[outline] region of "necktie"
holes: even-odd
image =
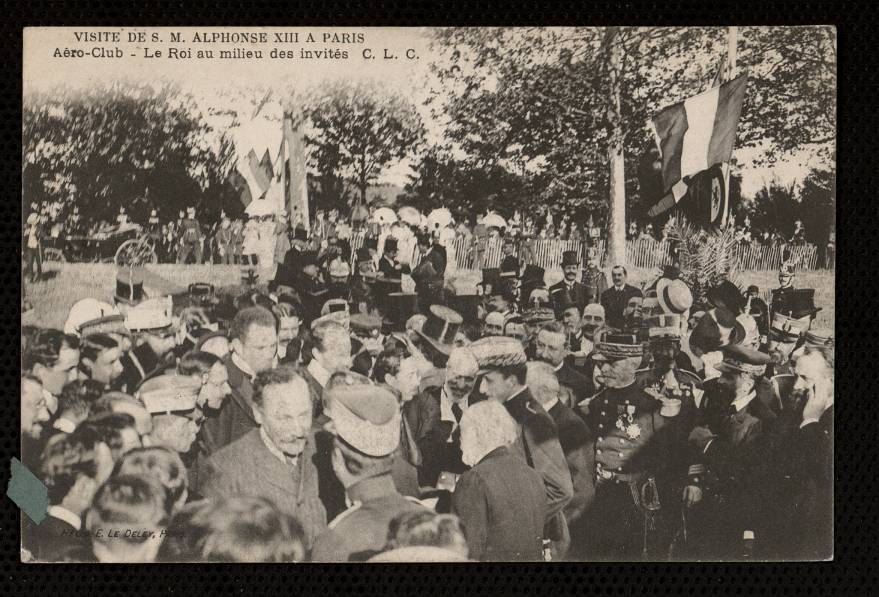
[[[460,422],[463,413],[461,407],[457,404],[453,404],[451,408],[453,415],[454,415],[457,422]]]

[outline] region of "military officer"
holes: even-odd
[[[332,469],[344,488],[350,507],[334,518],[326,532],[316,538],[312,552],[312,560],[319,562],[365,561],[384,548],[390,522],[399,514],[427,509],[417,499],[402,496],[396,488],[391,474],[393,463],[400,446],[401,430],[401,413],[396,397],[388,388],[375,385],[366,378],[355,373],[338,373],[331,378],[324,390],[325,414],[331,419],[328,428],[334,435],[332,450]]]
[[[180,243],[178,247],[177,260],[178,264],[186,262],[191,254],[194,254],[195,263],[199,265],[202,261],[203,236],[200,224],[195,216],[195,207],[190,207],[186,209],[187,217],[181,221],[180,230]]]
[[[586,251],[587,261],[587,267],[582,270],[581,277],[582,284],[586,286],[588,295],[590,298],[590,303],[599,303],[601,296],[608,287],[606,276],[600,268],[600,257],[596,248],[590,247]]]
[[[814,306],[814,289],[792,289],[773,302],[773,311],[770,323],[769,353],[772,358],[772,362],[768,375],[771,379],[773,375],[794,373],[790,360],[791,355],[803,336],[809,330],[814,315],[821,309]]]
[[[635,334],[611,334],[605,329],[597,333],[594,360],[599,369],[598,380],[605,388],[588,403],[584,417],[594,439],[590,447],[595,456],[595,500],[571,535],[577,538],[571,552],[580,558],[621,560],[665,556],[670,534],[668,526],[677,519],[681,482],[688,472],[683,455],[686,437],[682,440],[676,412],[659,408],[662,404],[636,384],[636,369],[641,361],[643,349]],[[698,475],[693,475],[692,483],[699,483]]]

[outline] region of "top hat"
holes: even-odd
[[[773,311],[785,315],[794,319],[798,319],[809,316],[810,317],[822,309],[814,306],[814,289],[793,289],[783,293],[779,297],[773,304]]]
[[[367,247],[362,246],[356,250],[356,263],[359,264],[366,262],[371,262],[372,258]]]
[[[656,289],[657,299],[664,312],[672,314],[682,314],[692,307],[693,301],[693,296],[688,286],[682,280],[676,279],[670,279],[665,277],[660,279],[657,283]]]
[[[450,306],[461,315],[465,323],[471,323],[478,322],[479,318],[479,306],[481,299],[480,295],[472,294],[467,295],[456,295],[449,297]]]
[[[389,237],[385,239],[384,250],[385,252],[398,251],[398,240],[394,237]]]
[[[640,340],[636,334],[611,333],[607,328],[602,328],[597,331],[595,335],[595,352],[593,355],[593,360],[600,361],[614,361],[627,358],[643,357],[643,346]]]
[[[393,331],[404,331],[406,327],[406,323],[409,318],[417,312],[417,294],[411,293],[393,292],[384,297],[384,303],[385,311],[384,315],[389,328]]]
[[[736,315],[742,312],[746,301],[741,292],[733,283],[728,280],[723,280],[721,283],[709,289],[707,293],[707,298],[710,303],[716,307],[722,307]]]
[[[443,354],[448,355],[454,346],[454,341],[463,320],[460,314],[450,308],[440,305],[431,305],[425,322],[421,330],[416,330],[420,337],[427,341],[433,347]]]
[[[568,250],[563,252],[562,257],[562,261],[561,265],[563,268],[570,265],[579,265],[579,259],[578,252],[573,250]]]
[[[557,318],[561,318],[565,311],[570,308],[577,308],[579,312],[579,307],[575,302],[566,288],[557,288],[552,292],[550,297],[552,301],[554,310]]]
[[[140,302],[144,299],[143,286],[143,274],[135,270],[123,269],[117,274],[116,283],[116,289],[114,297],[116,301],[133,305]]]
[[[545,268],[532,264],[527,264],[524,269],[521,276],[521,281],[523,286],[528,285],[532,285],[540,286],[544,285]]]
[[[294,233],[294,240],[307,241],[307,230],[302,226],[300,225],[295,228]]]

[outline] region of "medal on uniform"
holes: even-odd
[[[628,438],[633,440],[639,438],[641,434],[641,427],[636,423],[632,423],[625,428],[626,436],[627,434]]]

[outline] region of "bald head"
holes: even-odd
[[[526,384],[543,407],[559,398],[561,390],[557,376],[554,369],[550,364],[540,361],[530,361],[527,365],[527,371]]]

